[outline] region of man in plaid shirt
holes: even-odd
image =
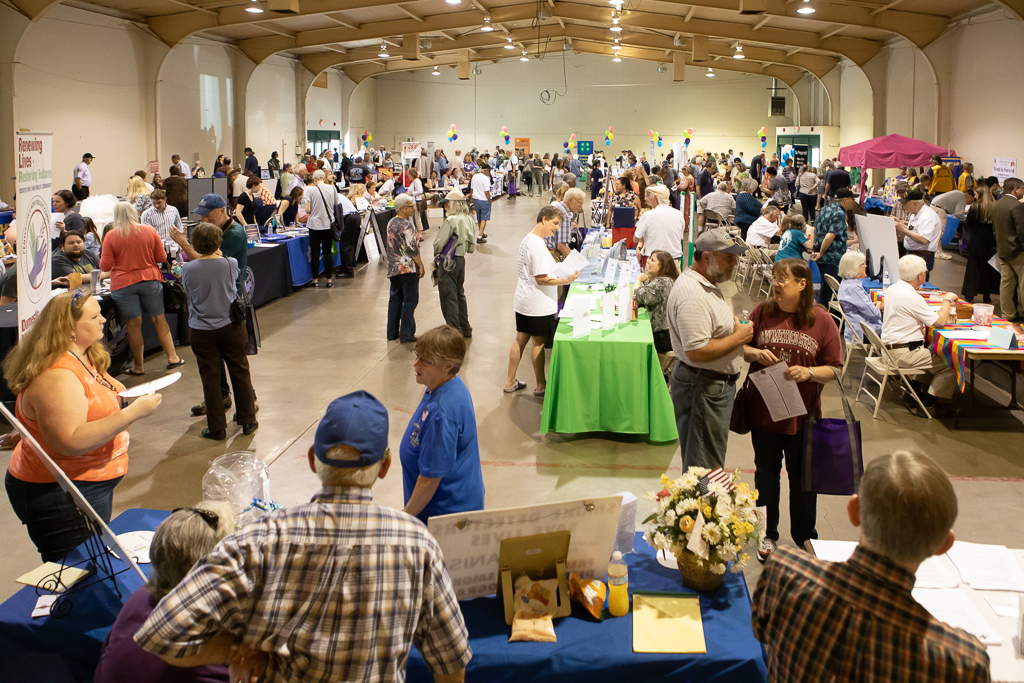
[[[952,527],[957,515],[957,499],[946,474],[934,461],[922,454],[899,452],[873,459],[864,472],[859,491],[847,504],[851,524],[861,527],[859,544],[848,562],[827,564],[797,549],[779,548],[765,565],[753,598],[752,617],[754,634],[767,648],[769,680],[795,682],[809,681],[908,682],[987,683],[990,679],[988,654],[975,636],[937,621],[912,596],[917,567],[929,556],[944,554],[955,542]]]
[[[415,643],[438,682],[462,682],[471,655],[465,624],[437,542],[420,521],[398,510],[372,505],[370,487],[387,474],[391,461],[387,446],[388,416],[382,403],[361,390],[332,401],[319,425],[308,458],[324,485],[309,504],[273,512],[224,539],[163,599],[135,636],[137,644],[175,666],[231,663],[231,682],[242,681],[332,683],[339,681],[404,681],[409,649]]]

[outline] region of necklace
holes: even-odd
[[[116,388],[104,378],[97,373],[91,368],[76,354],[72,350],[67,351],[82,365],[96,382],[112,391],[116,394],[117,392]]]

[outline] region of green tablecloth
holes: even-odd
[[[553,432],[562,433],[606,432],[647,435],[651,441],[666,442],[678,439],[672,401],[662,373],[647,312],[641,308],[639,320],[607,330],[593,329],[589,337],[573,338],[569,317],[560,320],[554,340],[540,429],[541,433]],[[568,299],[584,291],[583,287],[573,284]],[[587,292],[596,297],[600,292]]]

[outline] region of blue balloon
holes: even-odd
[[[663,143],[660,139],[657,144],[658,148],[659,147],[663,146]]]
[[[608,139],[605,140],[605,144],[606,146],[610,145],[610,140]]]

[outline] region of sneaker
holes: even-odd
[[[761,543],[757,554],[759,562],[764,564],[771,555],[773,553],[777,550],[777,543],[775,540],[765,537]]]
[[[950,254],[946,252],[942,251],[940,251],[936,253],[935,257],[941,259],[945,260],[949,260],[952,258]]]
[[[205,401],[192,407],[190,412],[194,416],[203,416],[207,413]],[[224,398],[224,410],[231,408],[232,403],[230,395]]]

